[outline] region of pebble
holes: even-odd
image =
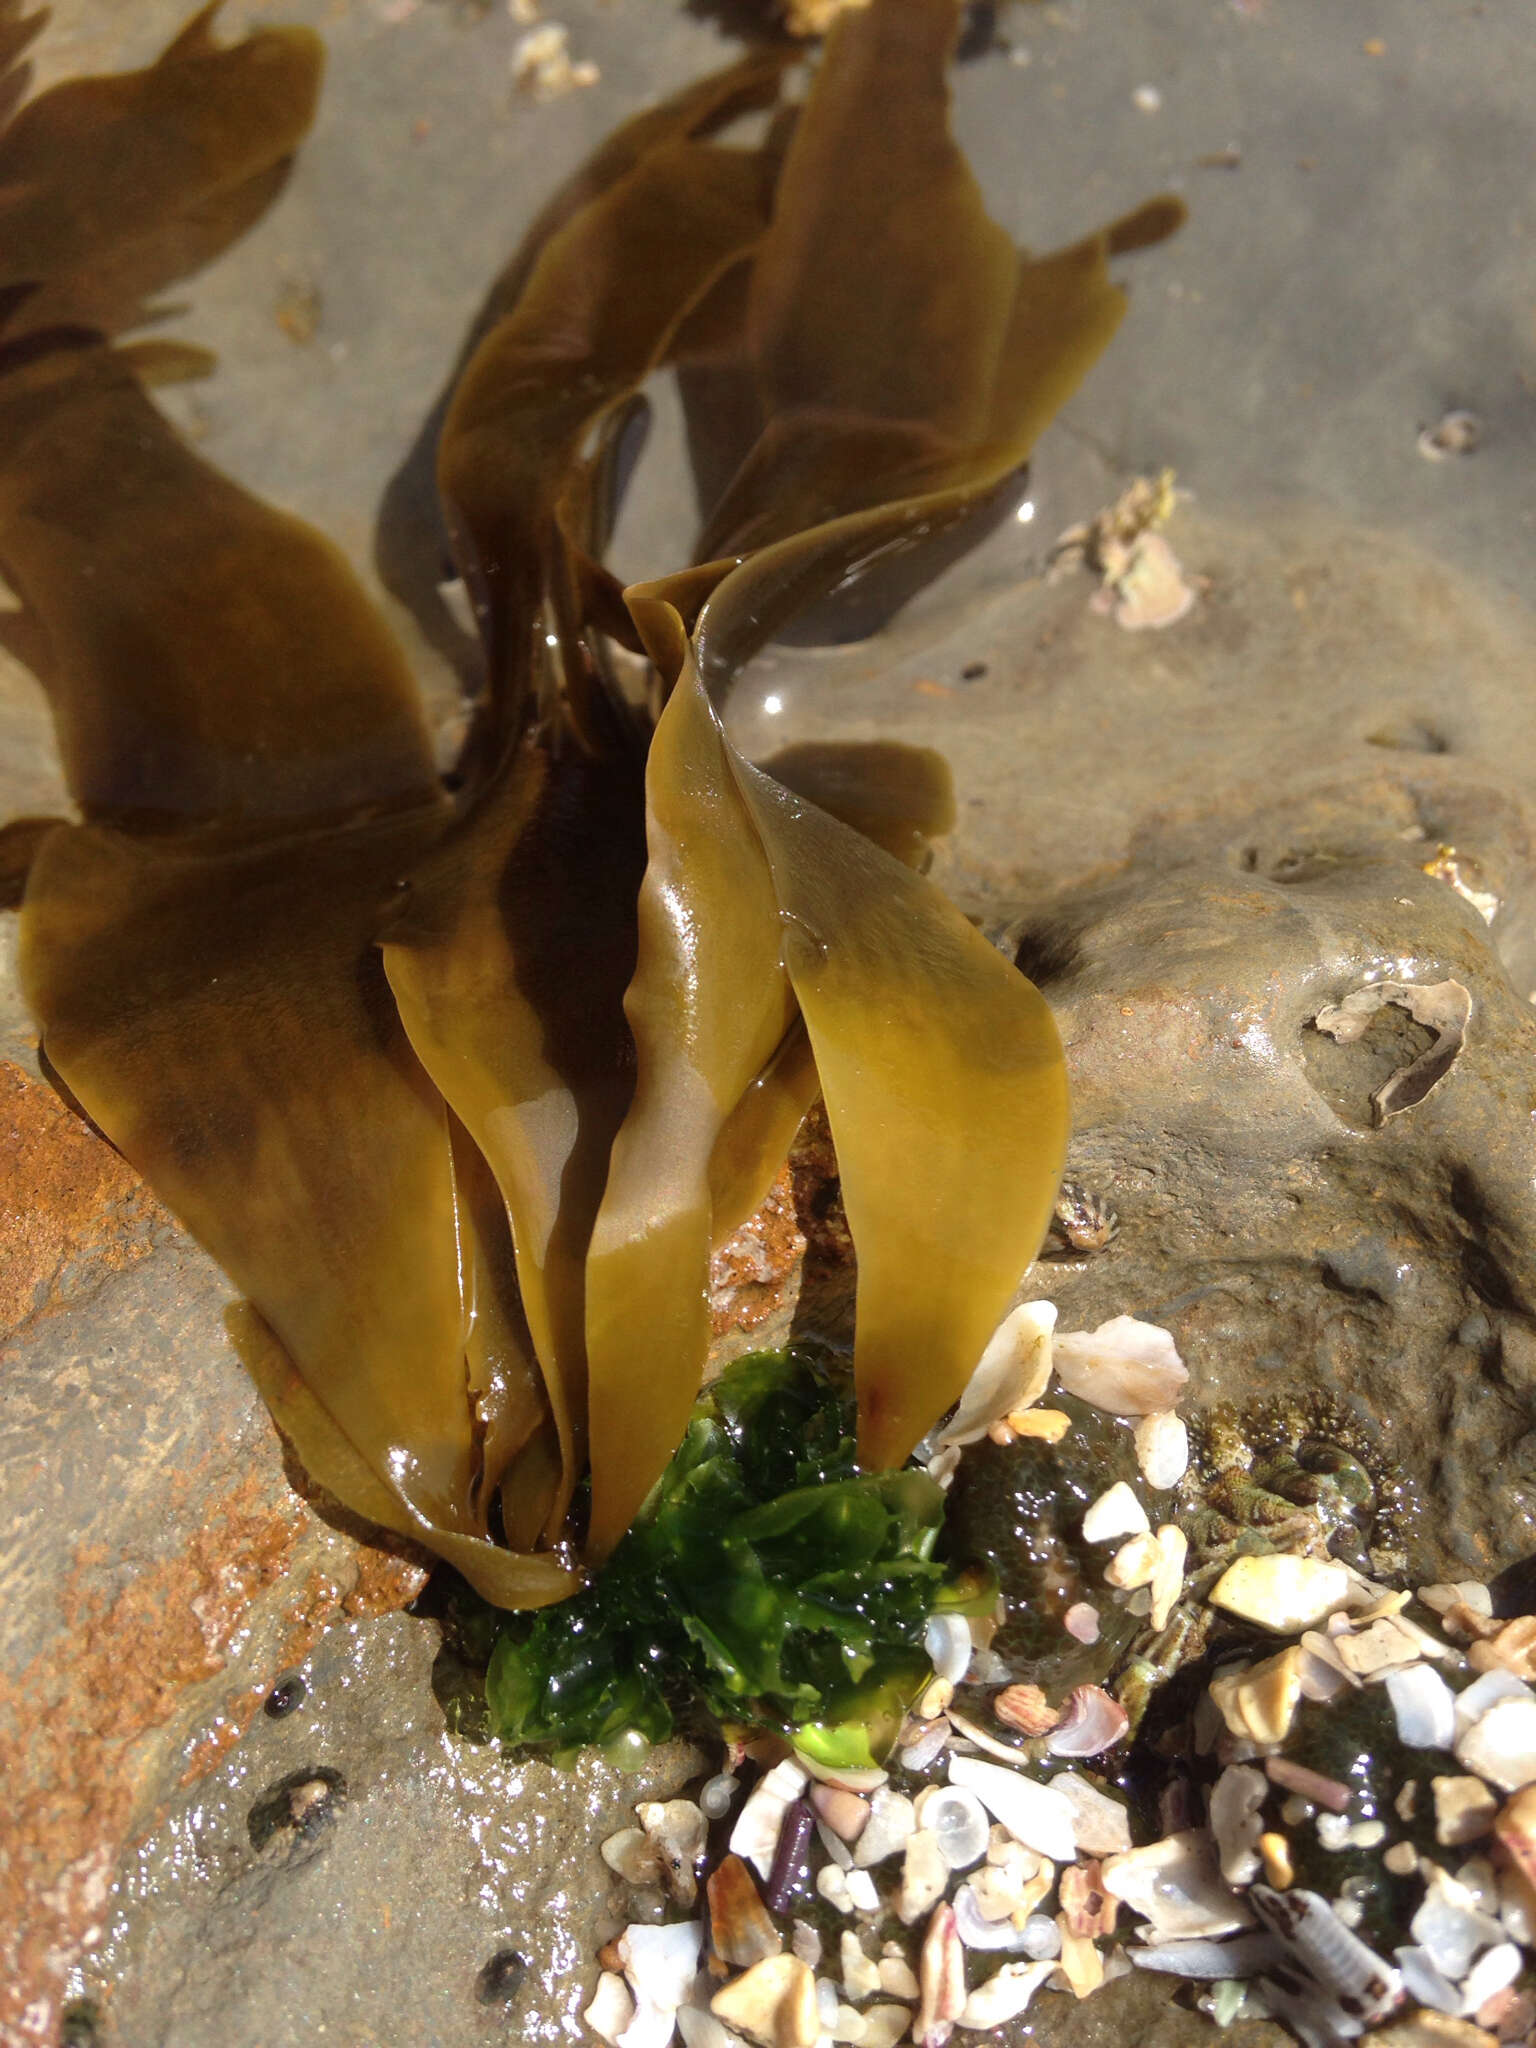
[[[1155,1536],[1147,1532],[1133,1538],[1118,1549],[1103,1573],[1108,1585],[1120,1590],[1132,1590],[1152,1583],[1162,1561],[1162,1552]]]
[[[1283,1554],[1240,1557],[1222,1574],[1207,1596],[1210,1604],[1277,1634],[1297,1634],[1314,1627],[1343,1605],[1352,1588],[1348,1569],[1335,1561]]]
[[[1124,1480],[1118,1481],[1093,1501],[1083,1515],[1082,1538],[1091,1543],[1107,1542],[1123,1537],[1149,1533],[1150,1525],[1144,1506]]]
[[[764,1881],[769,1880],[786,1812],[791,1804],[802,1795],[808,1782],[807,1773],[788,1758],[769,1770],[749,1795],[730,1835],[728,1846],[731,1852],[750,1862]]]
[[[864,2012],[865,2028],[861,2048],[894,2048],[908,2030],[911,2014],[907,2006],[886,2004],[871,2007]]]
[[[1454,1754],[1465,1767],[1506,1792],[1516,1791],[1536,1780],[1536,1699],[1511,1697],[1497,1700],[1475,1721],[1459,1733],[1454,1744]]]
[[[943,1898],[952,1870],[943,1854],[936,1834],[920,1828],[906,1842],[902,1877],[895,1901],[898,1917],[909,1926],[926,1915]]]
[[[1054,1962],[1044,1960],[1005,1965],[969,1996],[959,2016],[959,2025],[964,2029],[977,2032],[990,2031],[1023,2014],[1036,1991],[1052,1973]]]
[[[1436,1818],[1436,1840],[1443,1846],[1457,1846],[1484,1839],[1492,1829],[1500,1807],[1498,1800],[1480,1778],[1468,1776],[1436,1776],[1431,1782]]]
[[[870,1818],[870,1803],[862,1797],[841,1788],[815,1783],[809,1790],[809,1802],[816,1815],[845,1843],[852,1844],[858,1841]]]
[[[809,1968],[793,1954],[781,1954],[758,1963],[712,1997],[709,2008],[720,2020],[767,2048],[815,2048],[821,2030],[815,1977]]]
[[[878,1967],[865,1953],[859,1935],[852,1929],[842,1931],[840,1939],[840,1968],[843,1987],[849,1998],[861,1999],[871,1996],[882,1987]]]
[[[902,1850],[917,1826],[913,1800],[882,1786],[871,1798],[868,1819],[853,1846],[855,1866],[863,1871],[872,1868]]]
[[[1077,1848],[1082,1854],[1100,1856],[1121,1853],[1130,1847],[1131,1841],[1128,1811],[1122,1803],[1099,1790],[1085,1778],[1074,1772],[1060,1772],[1052,1779],[1050,1789],[1066,1803],[1072,1815]]]
[[[1455,1734],[1454,1695],[1443,1677],[1428,1664],[1421,1662],[1406,1669],[1388,1671],[1384,1683],[1394,1714],[1399,1740],[1407,1747],[1449,1750]]]
[[[1244,1901],[1222,1880],[1215,1841],[1205,1829],[1184,1830],[1157,1842],[1128,1850],[1105,1861],[1101,1879],[1107,1891],[1150,1922],[1159,1941],[1201,1936],[1212,1937],[1248,1927],[1252,1918]]]
[[[1164,1410],[1143,1416],[1134,1428],[1134,1443],[1140,1471],[1147,1484],[1158,1491],[1167,1491],[1177,1486],[1185,1476],[1189,1461],[1189,1440],[1187,1426],[1177,1414]]]

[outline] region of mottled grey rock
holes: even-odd
[[[590,1754],[568,1772],[540,1762],[507,1763],[495,1748],[448,1735],[429,1680],[438,1637],[432,1625],[398,1615],[336,1626],[296,1670],[307,1692],[281,1720],[259,1714],[242,1743],[212,1772],[181,1794],[122,1864],[106,1937],[83,1971],[82,1990],[100,1996],[108,2040],[143,2048],[205,2048],[212,2042],[303,2048],[333,2037],[353,2048],[575,2040],[597,1948],[624,1924],[626,1889],[597,1854],[602,1839],[632,1821],[635,1801],[671,1796],[702,1760],[683,1742],[655,1751],[643,1772],[625,1777]],[[298,1825],[272,1826],[270,1794],[295,1782],[317,1788]]]

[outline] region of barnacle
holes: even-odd
[[[23,833],[22,975],[54,1074],[219,1261],[246,1300],[232,1321],[243,1356],[311,1477],[369,1520],[427,1543],[500,1606],[545,1605],[579,1583],[571,1504],[590,1469],[589,1560],[615,1547],[681,1440],[704,1364],[710,1251],[761,1199],[813,1097],[823,1096],[859,1262],[855,1371],[862,1467],[896,1466],[959,1391],[1045,1233],[1061,1172],[1067,1113],[1060,1045],[1041,997],[914,868],[949,810],[942,762],[891,747],[752,765],[729,743],[719,713],[734,675],[769,637],[834,590],[889,612],[1014,489],[1034,438],[1107,342],[1124,309],[1107,261],[1169,233],[1182,209],[1164,199],[1046,258],[1022,257],[994,223],[948,130],[942,72],[958,24],[955,0],[877,0],[838,21],[804,106],[780,112],[755,148],[716,139],[737,112],[779,100],[782,59],[753,57],[625,124],[548,207],[494,289],[427,431],[452,548],[476,615],[482,688],[451,796],[436,772],[413,675],[339,554],[312,529],[259,503],[183,445],[143,383],[207,366],[184,347],[118,343],[163,287],[216,255],[274,196],[315,104],[320,46],[302,31],[264,30],[222,49],[205,8],[148,71],[44,92],[0,134],[0,564],[19,603],[3,630],[47,690],[80,823]],[[693,566],[624,592],[602,564],[622,441],[646,376],[707,365],[749,395]],[[616,675],[614,645],[648,656],[653,685],[642,709]],[[0,61],[14,66],[33,24],[0,4]]]

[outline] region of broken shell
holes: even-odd
[[[1407,1747],[1450,1750],[1455,1730],[1454,1695],[1442,1676],[1428,1664],[1421,1661],[1409,1668],[1388,1671],[1384,1683],[1393,1709],[1398,1739]]]
[[[1385,981],[1369,984],[1348,994],[1339,1005],[1327,1005],[1313,1018],[1314,1027],[1346,1045],[1361,1039],[1373,1015],[1388,1003],[1404,1008],[1416,1022],[1438,1034],[1432,1047],[1393,1074],[1370,1096],[1377,1125],[1415,1106],[1446,1078],[1459,1055],[1473,1008],[1470,992],[1459,982],[1448,980],[1433,984],[1414,984]]]
[[[1313,1628],[1342,1605],[1352,1589],[1347,1567],[1334,1561],[1284,1554],[1240,1557],[1222,1574],[1207,1596],[1210,1604],[1277,1634],[1295,1634]]]
[[[949,1765],[950,1782],[974,1793],[986,1809],[1022,1844],[1061,1864],[1075,1860],[1077,1837],[1072,1806],[1058,1789],[1038,1783],[1021,1772],[980,1760],[951,1755]]]
[[[1334,1648],[1346,1670],[1356,1677],[1367,1678],[1392,1669],[1406,1667],[1422,1661],[1423,1650],[1417,1636],[1391,1616],[1382,1616],[1361,1629],[1339,1634],[1334,1640]]]
[[[1436,1839],[1442,1846],[1458,1846],[1483,1839],[1493,1829],[1500,1810],[1498,1800],[1480,1778],[1467,1776],[1437,1776],[1432,1781],[1436,1820]]]
[[[989,1837],[989,1824],[985,1810],[973,1794],[952,1785],[947,1787],[930,1786],[919,1795],[914,1807],[919,1830],[932,1833],[948,1869],[954,1871],[967,1870],[986,1856]]]
[[[843,1930],[840,1939],[840,1965],[843,1988],[850,1999],[862,1999],[875,1993],[881,1987],[877,1965],[865,1954],[860,1937],[854,1930]]]
[[[860,1913],[874,1914],[880,1907],[879,1894],[868,1870],[856,1869],[847,1873],[845,1881],[849,1899],[854,1910]]]
[[[1013,1438],[1027,1437],[1055,1444],[1063,1439],[1071,1427],[1071,1418],[1064,1410],[1032,1408],[1027,1410],[1011,1412],[1002,1426],[1010,1430]]]
[[[1514,1792],[1536,1780],[1536,1699],[1508,1697],[1496,1700],[1475,1722],[1460,1731],[1453,1746],[1458,1762],[1505,1792]]]
[[[1207,1690],[1230,1733],[1265,1745],[1282,1742],[1290,1731],[1301,1696],[1301,1671],[1304,1652],[1300,1645],[1293,1645],[1256,1665],[1230,1667],[1213,1677]]]
[[[942,1715],[929,1722],[920,1724],[922,1732],[897,1753],[903,1769],[913,1772],[925,1771],[943,1753],[952,1733],[949,1720]]]
[[[1108,1585],[1120,1590],[1131,1590],[1152,1583],[1162,1561],[1162,1552],[1155,1536],[1149,1533],[1134,1537],[1118,1549],[1103,1573]]]
[[[630,1827],[617,1832],[602,1842],[600,1852],[604,1861],[615,1873],[629,1883],[636,1886],[656,1883],[660,1880],[661,1870],[657,1848],[642,1828]]]
[[[1434,1612],[1443,1614],[1454,1605],[1462,1604],[1486,1618],[1492,1616],[1492,1598],[1488,1587],[1479,1582],[1461,1582],[1432,1584],[1417,1589],[1417,1598]]]
[[[1050,1789],[1065,1801],[1071,1811],[1078,1850],[1083,1854],[1099,1856],[1121,1853],[1131,1846],[1128,1812],[1124,1805],[1099,1790],[1085,1778],[1073,1772],[1060,1772],[1052,1779]]]
[[[1189,1464],[1189,1440],[1187,1426],[1178,1415],[1168,1410],[1160,1410],[1142,1417],[1135,1426],[1134,1442],[1139,1468],[1146,1483],[1157,1491],[1167,1491],[1177,1486],[1184,1477]]]
[[[1092,1543],[1108,1542],[1121,1537],[1141,1535],[1150,1531],[1150,1525],[1144,1506],[1127,1483],[1121,1479],[1090,1503],[1082,1519],[1082,1535],[1085,1541]]]
[[[1536,1677],[1536,1616],[1526,1615],[1509,1620],[1490,1640],[1473,1643],[1468,1659],[1475,1670],[1481,1671],[1502,1666],[1526,1681]]]
[[[625,2032],[625,2048],[661,2048],[671,2038],[676,2010],[689,1998],[699,1966],[704,1928],[696,1921],[654,1926],[635,1924],[626,1927],[615,1948],[635,2000],[635,2016]]]
[[[1164,1524],[1157,1529],[1155,1539],[1158,1549],[1158,1558],[1150,1584],[1150,1622],[1153,1629],[1160,1632],[1166,1626],[1183,1589],[1188,1542],[1184,1532],[1174,1524]]]
[[[1211,1792],[1209,1802],[1210,1826],[1217,1842],[1222,1876],[1232,1886],[1248,1885],[1259,1874],[1260,1862],[1258,1843],[1265,1830],[1260,1811],[1268,1795],[1269,1782],[1264,1773],[1246,1765],[1233,1764],[1224,1769]]]
[[[961,2028],[978,2032],[990,2031],[1023,2014],[1037,1989],[1051,1973],[1054,1965],[1050,1960],[1006,1965],[969,1996],[957,2022]]]
[[[706,1890],[712,1948],[721,1960],[733,1967],[746,1968],[782,1951],[782,1939],[742,1858],[728,1854],[708,1879]]]
[[[598,2037],[609,2044],[617,2044],[619,2038],[629,2027],[635,2016],[635,2002],[623,1977],[614,1972],[602,1972],[591,2002],[581,2016]]]
[[[919,1981],[903,1956],[886,1954],[882,1956],[877,1967],[878,1986],[887,1996],[914,2003],[920,1996]]]
[[[697,1867],[704,1855],[708,1824],[701,1807],[686,1799],[640,1803],[635,1810],[658,1861],[662,1884],[675,1903],[689,1909],[697,1898]]]
[[[1096,1938],[1114,1934],[1119,1902],[1103,1889],[1101,1866],[1095,1858],[1085,1863],[1070,1866],[1062,1872],[1059,1890],[1062,1920],[1065,1930],[1079,1937]]]
[[[1022,1931],[1055,1882],[1056,1866],[1050,1859],[1043,1859],[1010,1839],[1006,1847],[1012,1853],[1001,1862],[992,1862],[975,1872],[961,1891],[968,1891],[982,1920],[989,1921],[1007,1920]],[[1025,1953],[1040,1954],[1040,1949],[1026,1949]]]
[[[1184,1831],[1109,1858],[1102,1867],[1103,1888],[1151,1923],[1154,1933],[1162,1940],[1218,1935],[1249,1927],[1252,1917],[1243,1899],[1221,1879],[1215,1840],[1204,1828]]]
[[[1059,1721],[1046,1737],[1045,1746],[1051,1755],[1082,1758],[1098,1755],[1120,1740],[1129,1728],[1129,1718],[1125,1709],[1100,1686],[1083,1685],[1073,1689]]]
[[[1508,1853],[1513,1863],[1529,1882],[1536,1884],[1536,1787],[1526,1787],[1516,1793],[1500,1808],[1489,1823],[1492,1833]],[[1436,1780],[1437,1820],[1440,1812],[1439,1785],[1471,1784],[1469,1780]]]
[[[872,1868],[904,1848],[917,1826],[913,1801],[886,1786],[879,1789],[871,1798],[869,1817],[854,1846],[854,1863],[859,1870]]]
[[[1058,1710],[1049,1705],[1042,1689],[1034,1684],[1016,1684],[1008,1687],[993,1698],[993,1711],[998,1720],[1028,1736],[1035,1737],[1046,1733],[1055,1727],[1060,1717]]]
[[[1414,1914],[1409,1929],[1412,1939],[1429,1957],[1436,1969],[1457,1984],[1466,1977],[1478,1952],[1503,1941],[1503,1929],[1497,1920],[1481,1910],[1469,1889],[1433,1863],[1426,1870],[1426,1895]]]
[[[810,1969],[793,1954],[781,1954],[761,1961],[713,1996],[709,2008],[718,2018],[767,2048],[814,2048],[821,2032],[815,1979]]]
[[[930,1617],[926,1625],[924,1646],[938,1679],[955,1686],[964,1679],[972,1657],[973,1646],[969,1626],[962,1616],[934,1614]]]
[[[1056,1920],[1063,1937],[1058,1967],[1068,1987],[1078,2000],[1086,1998],[1102,1984],[1104,1976],[1103,1958],[1090,1938],[1071,1932],[1064,1913],[1059,1913]]]
[[[1052,1369],[1052,1338],[1058,1311],[1053,1303],[1042,1301],[1023,1304],[1005,1317],[988,1344],[965,1389],[952,1419],[931,1439],[937,1449],[977,1442],[993,1424],[1013,1411],[1028,1409],[1046,1390]]]
[[[1098,1609],[1086,1602],[1078,1602],[1069,1607],[1062,1617],[1063,1627],[1074,1639],[1086,1645],[1091,1645],[1098,1640],[1100,1632],[1100,1617]]]
[[[920,1827],[906,1842],[902,1879],[896,1897],[896,1910],[903,1923],[910,1925],[926,1915],[943,1896],[950,1876],[950,1867],[943,1854],[937,1836]]]
[[[704,2007],[686,2005],[678,2009],[675,2023],[684,2043],[684,2048],[743,2048],[741,2037],[729,2029]]]
[[[1264,1771],[1271,1782],[1307,1801],[1340,1815],[1348,1811],[1354,1796],[1351,1787],[1342,1781],[1330,1778],[1281,1755],[1265,1758]]]
[[[1282,1945],[1297,1968],[1321,1990],[1368,2025],[1388,2013],[1401,1995],[1400,1974],[1350,1931],[1336,1911],[1318,1894],[1303,1890],[1281,1892],[1256,1884],[1247,1895],[1261,1922]]]
[[[815,1784],[809,1789],[809,1802],[814,1812],[845,1843],[855,1843],[867,1824],[870,1816],[870,1806],[866,1799],[837,1787]]]
[[[1069,1333],[1056,1338],[1052,1354],[1057,1378],[1066,1391],[1096,1407],[1117,1415],[1140,1416],[1173,1409],[1189,1378],[1169,1331],[1123,1314],[1104,1323],[1091,1333]]]
[[[899,2005],[880,2005],[869,2008],[864,2014],[865,2031],[860,2048],[894,2048],[907,2031],[911,2016],[907,2007]]]
[[[815,1882],[818,1894],[836,1911],[846,1914],[852,1913],[855,1909],[849,1886],[849,1874],[837,1862],[829,1862],[818,1871]]]
[[[1478,415],[1467,409],[1454,409],[1447,412],[1435,423],[1420,430],[1416,443],[1417,451],[1426,459],[1437,462],[1475,452],[1483,441],[1483,424]]]
[[[792,1802],[800,1797],[808,1782],[806,1773],[797,1763],[784,1759],[767,1772],[746,1800],[728,1841],[729,1851],[749,1861],[765,1881],[769,1878],[786,1811]]]
[[[925,1721],[937,1719],[943,1715],[953,1700],[955,1687],[947,1678],[935,1677],[929,1683],[919,1697],[914,1711],[918,1718]]]
[[[1012,1915],[993,1917],[984,1912],[982,1894],[977,1891],[977,1879],[958,1887],[953,1903],[957,1931],[962,1942],[967,1948],[996,1952],[1029,1953],[1029,1944],[1022,1925],[1016,1925]]]
[[[936,1906],[924,1939],[920,1957],[921,2000],[912,2025],[913,2040],[921,2048],[944,2048],[967,2001],[963,1948],[955,1926],[955,1913],[946,1903]]]

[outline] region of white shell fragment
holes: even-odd
[[[1022,1772],[978,1759],[951,1755],[949,1762],[950,1782],[974,1793],[981,1803],[1019,1842],[1056,1862],[1073,1862],[1078,1846],[1072,1806],[1059,1790],[1036,1782]]]
[[[1536,1781],[1536,1700],[1528,1696],[1499,1698],[1457,1736],[1453,1752],[1464,1767],[1509,1793]]]
[[[1098,1755],[1120,1740],[1130,1726],[1126,1709],[1100,1686],[1085,1685],[1074,1688],[1061,1717],[1045,1738],[1045,1748],[1054,1756],[1085,1758]]]
[[[1006,1965],[968,1996],[957,2023],[961,2029],[980,2032],[990,2031],[1025,2012],[1035,1992],[1051,1973],[1054,1965],[1050,1960]]]
[[[1269,1781],[1264,1773],[1250,1766],[1233,1764],[1222,1772],[1211,1792],[1209,1802],[1210,1825],[1217,1842],[1222,1876],[1230,1885],[1239,1886],[1249,1884],[1259,1875],[1261,1860],[1257,1847],[1265,1826],[1260,1811],[1269,1793]]]
[[[672,2038],[677,2010],[689,1997],[699,1966],[704,1931],[700,1922],[685,1922],[659,1926],[636,1924],[626,1927],[617,1944],[617,1953],[635,2000],[634,2016],[620,2038],[619,2048],[663,2048]]]
[[[1388,1003],[1402,1007],[1418,1023],[1437,1033],[1435,1043],[1415,1060],[1394,1072],[1371,1096],[1376,1124],[1414,1107],[1447,1077],[1462,1047],[1473,1006],[1469,989],[1455,980],[1431,984],[1413,984],[1384,981],[1356,989],[1339,1004],[1326,1006],[1313,1019],[1315,1027],[1346,1046],[1362,1038],[1373,1015]]]
[[[1239,1557],[1220,1577],[1207,1596],[1210,1604],[1278,1634],[1294,1635],[1311,1629],[1344,1604],[1352,1588],[1347,1567],[1334,1561],[1286,1554]]]
[[[928,1620],[925,1633],[925,1649],[937,1677],[954,1685],[963,1681],[971,1661],[973,1646],[969,1628],[965,1618],[954,1615],[933,1615]]]
[[[1134,1442],[1140,1471],[1147,1484],[1156,1490],[1165,1491],[1176,1487],[1184,1478],[1189,1462],[1189,1440],[1187,1426],[1178,1415],[1170,1411],[1158,1411],[1142,1417],[1135,1427]]]
[[[1155,1536],[1158,1554],[1151,1581],[1149,1618],[1153,1630],[1161,1630],[1166,1626],[1183,1589],[1189,1541],[1182,1529],[1172,1523],[1159,1526]]]
[[[989,1824],[985,1810],[974,1794],[952,1785],[947,1787],[929,1786],[919,1796],[914,1807],[919,1830],[931,1832],[949,1871],[968,1870],[986,1855],[989,1841]]]
[[[1104,1323],[1091,1333],[1068,1333],[1055,1338],[1053,1360],[1058,1381],[1066,1391],[1109,1413],[1127,1416],[1149,1415],[1174,1408],[1189,1376],[1169,1331],[1123,1314]]]
[[[770,1874],[784,1818],[789,1805],[802,1794],[808,1781],[806,1772],[787,1758],[764,1775],[745,1803],[729,1838],[728,1849],[753,1865],[765,1883]]]
[[[1128,1951],[1133,1965],[1166,1974],[1216,1982],[1253,1976],[1277,1961],[1279,1953],[1277,1944],[1270,1935],[1249,1933],[1222,1942],[1212,1939],[1186,1939]]]
[[[604,1972],[600,1975],[592,2001],[582,2014],[584,2021],[599,2038],[610,2044],[616,2044],[635,2017],[635,2002],[623,1977],[615,1972]]]
[[[1130,1849],[1105,1861],[1100,1876],[1104,1890],[1150,1922],[1159,1940],[1174,1940],[1194,1936],[1211,1937],[1249,1928],[1253,1918],[1245,1902],[1221,1877],[1215,1840],[1205,1829],[1194,1829],[1172,1834],[1159,1842]]]
[[[1144,1534],[1150,1530],[1150,1523],[1144,1507],[1130,1486],[1121,1479],[1095,1499],[1084,1513],[1082,1525],[1083,1539],[1091,1543],[1109,1542],[1119,1538]]]
[[[1478,1677],[1455,1697],[1455,1722],[1458,1733],[1480,1718],[1495,1701],[1505,1699],[1536,1699],[1536,1694],[1509,1670],[1495,1669]]]
[[[914,1804],[910,1799],[883,1786],[871,1797],[869,1819],[853,1846],[855,1866],[862,1870],[872,1868],[903,1849],[917,1827]]]
[[[1012,1917],[991,1918],[984,1913],[980,1896],[972,1882],[958,1887],[953,1902],[957,1931],[962,1942],[970,1950],[1031,1954],[1030,1941],[1024,1929],[1015,1925]]]
[[[910,1836],[906,1844],[902,1876],[895,1900],[898,1917],[909,1926],[928,1914],[943,1897],[951,1872],[936,1836],[923,1828]]]
[[[1410,1924],[1410,1935],[1444,1976],[1456,1983],[1466,1977],[1476,1956],[1484,1949],[1499,1943],[1505,1938],[1499,1921],[1482,1911],[1470,1890],[1437,1866],[1429,1865],[1426,1871],[1426,1893]]]
[[[1162,1553],[1156,1537],[1149,1532],[1133,1537],[1118,1549],[1104,1571],[1104,1578],[1109,1585],[1119,1590],[1131,1590],[1151,1584],[1162,1560]]]
[[[1084,1777],[1070,1771],[1058,1773],[1051,1781],[1050,1789],[1067,1804],[1071,1812],[1079,1852],[1092,1857],[1123,1853],[1131,1844],[1128,1812],[1123,1804],[1099,1790]]]
[[[854,1930],[843,1930],[840,1939],[840,1964],[842,1985],[849,1999],[862,1999],[872,1995],[881,1988],[878,1967],[865,1953],[859,1936]]]
[[[1384,1683],[1393,1710],[1399,1739],[1406,1747],[1449,1750],[1455,1735],[1454,1695],[1443,1677],[1429,1665],[1421,1662],[1408,1668],[1388,1671]]]
[[[938,1452],[974,1443],[1010,1413],[1033,1405],[1046,1390],[1052,1371],[1052,1337],[1057,1317],[1056,1305],[1047,1301],[1028,1302],[1013,1310],[998,1327],[973,1372],[953,1416],[930,1440]]]

